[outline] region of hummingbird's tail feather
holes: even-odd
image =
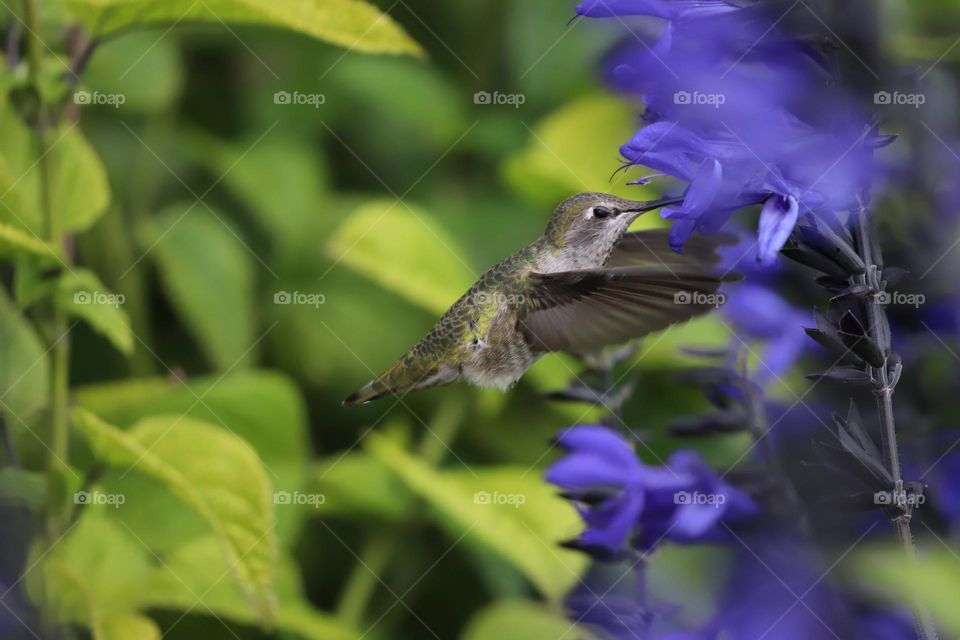
[[[455,373],[442,366],[419,367],[413,366],[405,359],[398,362],[360,389],[349,396],[342,402],[343,406],[353,406],[370,402],[391,395],[396,395],[412,391],[441,385],[453,382],[456,378]]]

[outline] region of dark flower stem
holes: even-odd
[[[885,308],[880,302],[879,294],[883,292],[882,271],[882,256],[875,235],[875,226],[867,209],[862,204],[855,214],[854,227],[857,249],[866,266],[866,272],[860,277],[873,293],[862,299],[863,310],[867,321],[868,336],[879,345],[885,355],[883,366],[878,368],[867,366],[874,388],[882,430],[882,441],[884,457],[894,482],[893,493],[899,510],[891,519],[898,538],[909,561],[914,561],[917,555],[910,526],[912,507],[908,502],[898,502],[904,494],[904,486],[897,445],[896,429],[893,408],[893,393],[900,376],[901,363],[899,357],[892,352],[891,335]],[[938,640],[937,631],[925,606],[915,597],[911,603],[916,631],[920,640]]]

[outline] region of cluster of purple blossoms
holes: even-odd
[[[584,0],[576,9],[581,16],[613,17],[631,28],[631,33],[608,57],[605,66],[608,82],[622,93],[640,98],[646,107],[643,126],[620,150],[628,165],[644,165],[688,184],[682,204],[663,210],[662,215],[674,221],[670,243],[678,252],[693,232],[712,233],[720,229],[737,209],[761,203],[756,256],[763,264],[771,265],[801,216],[851,209],[871,183],[873,149],[891,140],[879,136],[839,90],[826,59],[812,47],[785,36],[760,5],[722,1],[614,0]],[[660,30],[653,43],[643,36],[652,27]],[[655,21],[629,22],[635,16],[654,17]]]
[[[693,233],[717,233],[739,209],[756,205],[759,209],[758,236],[731,248],[724,265],[747,276],[721,311],[737,339],[761,344],[759,368],[740,382],[758,396],[761,413],[776,414],[776,406],[762,400],[765,385],[786,373],[811,342],[803,329],[813,316],[785,301],[771,286],[776,258],[800,221],[801,229],[836,223],[838,213],[858,210],[868,202],[875,172],[874,151],[890,142],[839,87],[832,59],[813,42],[789,36],[765,10],[766,3],[743,0],[583,0],[576,9],[581,16],[614,19],[631,32],[604,60],[606,81],[617,90],[644,103],[643,127],[619,149],[628,166],[646,166],[684,184],[683,202],[662,212],[672,222],[671,245],[678,252]],[[705,621],[676,620],[669,607],[649,605],[643,578],[645,562],[635,561],[627,573],[618,570],[610,585],[593,583],[593,571],[567,600],[572,619],[602,631],[601,637],[688,640],[847,637],[909,638],[914,634],[904,612],[881,612],[825,582],[807,534],[799,536],[753,485],[728,481],[691,450],[678,450],[661,466],[644,465],[627,439],[607,427],[579,426],[562,431],[557,442],[566,452],[545,474],[578,509],[586,528],[571,545],[607,562],[640,557],[661,544],[726,543],[735,567],[719,595],[716,613]],[[750,405],[737,385],[716,383],[723,416],[743,417],[738,405]],[[631,586],[622,594],[612,588],[628,575]],[[731,426],[704,419],[689,421],[698,425]],[[753,458],[765,458],[759,447]]]
[[[693,450],[676,451],[663,467],[649,466],[639,460],[633,448],[624,437],[612,429],[601,426],[578,426],[561,431],[556,442],[569,454],[553,464],[546,472],[546,480],[561,488],[577,507],[587,527],[573,545],[602,555],[613,556],[632,548],[645,551],[665,540],[679,543],[702,542],[726,539],[724,524],[731,525],[747,520],[758,512],[758,507],[750,497],[723,480]]]

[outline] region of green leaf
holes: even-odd
[[[451,237],[426,213],[403,204],[386,201],[375,201],[360,207],[348,217],[334,235],[328,246],[328,254],[332,260],[339,261],[413,303],[438,314],[442,313],[464,293],[478,276],[465,262],[465,253]]]
[[[95,638],[104,638],[103,621],[115,615],[124,614],[137,610],[143,603],[142,585],[152,572],[146,549],[119,524],[106,517],[104,508],[88,505],[75,527],[45,555],[39,549],[35,549],[39,571],[27,573],[27,588],[36,602],[50,601],[59,619],[82,624],[91,629]],[[49,600],[42,598],[45,592]]]
[[[258,621],[235,585],[221,578],[227,570],[223,556],[218,552],[216,540],[205,538],[179,548],[164,559],[164,563],[143,586],[146,601],[151,608],[189,610],[200,615],[213,615],[242,624],[257,624]],[[342,625],[330,616],[314,609],[303,594],[299,572],[291,557],[282,554],[278,561],[277,595],[278,607],[274,623],[278,628],[312,640],[356,640],[360,634]]]
[[[421,49],[395,22],[372,5],[360,0],[286,0],[279,2],[272,0],[207,0],[203,2],[188,0],[67,0],[66,4],[91,33],[92,37],[99,38],[123,29],[168,23],[189,22],[231,23],[252,24],[286,28],[357,51],[422,55]]]
[[[362,451],[345,454],[335,454],[320,461],[312,473],[314,487],[326,497],[317,512],[321,516],[339,515],[347,517],[370,517],[395,522],[405,522],[413,505],[413,496],[398,480],[397,476],[381,463]]]
[[[57,255],[53,248],[47,243],[25,231],[5,223],[0,223],[0,256],[18,251],[25,251],[40,256],[48,258],[51,262],[57,260]]]
[[[276,256],[294,267],[301,267],[308,252],[316,255],[317,237],[327,237],[335,224],[339,223],[340,217],[327,200],[329,173],[322,156],[300,139],[275,132],[255,144],[253,139],[238,143],[226,142],[199,132],[191,131],[183,136],[185,149],[197,162],[206,166],[217,176],[223,176],[223,184],[245,203],[260,226],[269,233],[274,242]]]
[[[8,505],[23,506],[31,512],[40,512],[46,503],[48,493],[47,488],[47,479],[42,473],[11,467],[0,468],[0,505]]]
[[[15,426],[28,419],[37,410],[46,405],[48,396],[48,377],[49,359],[44,346],[33,328],[0,288],[0,411],[11,414],[10,424]]]
[[[495,638],[509,638],[513,640],[555,640],[559,638],[567,637],[571,639],[586,640],[593,637],[584,630],[548,610],[540,604],[530,601],[499,601],[480,611],[470,621],[461,636],[462,640],[489,640]]]
[[[88,228],[103,214],[110,200],[109,186],[105,170],[96,153],[74,123],[49,132],[50,148],[45,159],[51,170],[50,207],[58,212],[65,232],[74,233]],[[44,237],[45,226],[40,188],[41,164],[38,160],[36,145],[33,134],[4,97],[0,102],[0,127],[5,133],[0,139],[0,195],[0,221],[21,230],[29,237]]]
[[[535,470],[518,467],[478,468],[463,472],[437,471],[402,449],[386,436],[376,434],[366,437],[367,450],[395,473],[414,492],[435,508],[439,521],[455,540],[464,535],[464,541],[484,550],[494,552],[510,562],[525,575],[540,592],[551,598],[561,599],[576,581],[587,561],[583,555],[559,547],[558,542],[572,536],[578,530],[579,520],[573,510],[542,481]]]
[[[58,278],[56,288],[56,304],[70,316],[86,321],[93,329],[107,338],[122,353],[129,355],[133,349],[133,335],[127,313],[122,307],[124,300],[124,295],[111,293],[93,272],[79,267],[64,273]]]
[[[142,231],[142,241],[145,247],[152,247],[149,256],[156,262],[162,284],[173,305],[205,354],[217,369],[224,371],[243,366],[252,360],[256,345],[254,303],[255,275],[254,264],[255,254],[228,225],[222,215],[208,210],[201,204],[183,203],[170,206],[153,219]]]
[[[116,107],[123,112],[134,112],[148,114],[160,113],[170,108],[181,94],[185,81],[176,38],[162,37],[163,33],[135,32],[122,35],[98,46],[83,74],[83,82],[92,96],[94,92],[109,96],[122,96],[122,103]]]
[[[908,558],[902,548],[889,545],[875,545],[859,551],[854,557],[857,578],[876,589],[892,604],[902,606],[909,605],[915,600],[924,606],[942,628],[946,637],[960,637],[960,612],[956,605],[956,596],[960,591],[960,558],[941,541],[944,547],[925,550],[923,555],[915,559]]]
[[[629,105],[615,98],[602,96],[582,98],[567,104],[549,115],[533,126],[526,149],[508,158],[502,169],[507,183],[517,192],[535,202],[551,206],[575,192],[590,191],[608,192],[634,199],[654,198],[651,188],[624,185],[629,180],[621,175],[611,180],[611,174],[621,166],[617,149],[633,135],[637,127],[635,115]],[[642,217],[639,221],[648,223],[656,221],[659,217],[651,215]]]
[[[254,450],[244,441],[225,430],[197,420],[180,416],[159,416],[142,420],[126,433],[81,408],[72,412],[74,424],[86,437],[97,458],[113,466],[134,470],[162,481],[168,489],[201,516],[212,530],[230,569],[230,575],[243,592],[258,619],[265,623],[271,620],[276,603],[273,591],[274,567],[278,550],[273,528],[272,488],[261,463]]]
[[[100,637],[95,636],[95,640],[161,640],[161,630],[154,621],[143,615],[131,613],[113,615],[103,621]]]
[[[355,56],[347,58],[335,66],[324,79],[324,85],[329,87],[325,113],[335,113],[349,127],[356,127],[348,137],[338,131],[338,135],[351,141],[351,145],[370,165],[374,172],[389,168],[387,175],[395,176],[405,170],[415,171],[408,180],[413,181],[423,172],[419,165],[412,167],[394,166],[391,149],[404,148],[404,158],[416,158],[421,151],[427,164],[434,161],[439,154],[467,147],[477,136],[465,135],[471,124],[465,113],[464,89],[433,65],[426,65],[412,59]],[[364,124],[370,121],[378,122],[376,129]]]
[[[142,419],[157,414],[176,414],[218,425],[245,440],[257,451],[277,490],[292,492],[305,489],[309,446],[306,411],[301,393],[291,380],[280,374],[263,371],[239,371],[221,379],[217,376],[192,378],[182,382],[173,382],[167,377],[127,380],[79,387],[72,396],[79,405],[108,422],[127,429]],[[125,506],[124,521],[154,549],[165,550],[182,543],[190,533],[181,521],[170,518],[158,523],[150,500],[129,501]],[[276,530],[280,539],[293,542],[304,516],[313,511],[305,507],[301,509],[287,508],[278,510]],[[103,479],[104,484],[112,479],[108,476]]]

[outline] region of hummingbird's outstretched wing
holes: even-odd
[[[699,238],[680,255],[669,250],[666,235],[657,231],[627,234],[605,268],[548,273],[532,273],[528,276],[527,299],[518,324],[533,350],[581,352],[612,344],[618,344],[707,312],[716,307],[719,301],[715,294],[723,282],[739,279],[738,275],[718,275],[712,271],[718,259],[715,252],[718,241]]]
[[[669,229],[656,229],[624,233],[605,266],[613,267],[649,265],[673,265],[710,267],[719,263],[720,259],[717,251],[721,246],[737,244],[738,236],[728,233],[719,233],[706,237],[698,235],[691,236],[686,242],[682,254],[673,251],[669,243]]]
[[[562,351],[581,352],[628,341],[707,312],[717,306],[719,300],[713,296],[723,281],[736,278],[713,276],[703,271],[659,266],[641,266],[530,274],[525,313],[519,320],[520,329],[525,333],[529,346],[536,351]]]

